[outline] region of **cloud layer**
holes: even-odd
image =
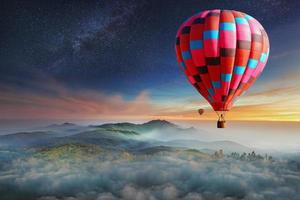
[[[228,158],[219,160],[201,159],[189,154],[183,155],[173,155],[156,156],[145,159],[137,159],[130,161],[120,158],[115,160],[111,159],[102,160],[96,157],[83,158],[85,160],[65,159],[49,161],[32,157],[27,159],[17,159],[11,165],[1,166],[0,181],[0,199],[21,199],[26,195],[27,199],[54,200],[62,199],[66,200],[101,199],[118,199],[139,200],[172,199],[203,200],[222,199],[231,200],[235,199],[260,200],[266,199],[279,200],[283,199],[296,200],[300,194],[300,162],[294,162],[277,161],[273,163],[259,162],[251,162],[232,160]]]

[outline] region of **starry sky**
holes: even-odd
[[[180,24],[192,15],[203,10],[216,8],[240,10],[256,18],[264,27],[269,35],[271,47],[269,60],[263,74],[257,82],[237,104],[230,117],[234,119],[257,120],[285,120],[300,121],[300,82],[298,78],[299,71],[300,40],[296,37],[300,35],[300,2],[296,0],[258,0],[240,1],[222,0],[218,1],[190,0],[179,1],[167,0],[130,0],[48,1],[5,1],[0,2],[0,46],[0,119],[68,118],[85,119],[145,118],[198,119],[196,111],[200,106],[208,110],[203,119],[214,119],[215,117],[204,100],[189,84],[177,65],[174,50],[175,35]]]

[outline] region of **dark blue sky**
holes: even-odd
[[[22,91],[52,95],[57,95],[45,89],[45,85],[53,81],[58,82],[70,90],[94,90],[107,94],[120,94],[127,99],[133,98],[142,91],[148,91],[151,97],[158,100],[163,99],[167,101],[176,96],[198,95],[187,83],[184,76],[177,66],[174,50],[174,38],[179,25],[186,19],[192,15],[203,10],[216,8],[239,10],[255,17],[264,26],[270,37],[271,51],[270,58],[262,78],[256,86],[260,86],[261,82],[275,80],[282,75],[297,70],[299,50],[299,18],[300,2],[296,0],[285,1],[260,0],[238,1],[222,0],[218,1],[184,0],[180,1],[168,0],[137,0],[69,1],[32,1],[1,1],[0,6],[1,41],[0,56],[0,80],[1,88],[9,87],[17,92]]]

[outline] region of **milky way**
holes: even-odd
[[[291,21],[296,18],[299,7],[298,1],[214,1],[180,1],[130,0],[128,1],[91,1],[85,2],[45,1],[41,2],[37,1],[2,1],[1,6],[1,21],[0,80],[2,86],[10,85],[17,86],[22,85],[22,89],[35,90],[30,81],[35,80],[43,82],[44,78],[57,80],[70,88],[84,88],[100,90],[107,93],[119,92],[126,96],[135,95],[142,90],[149,90],[159,87],[163,84],[173,85],[184,80],[176,64],[173,46],[175,33],[178,27],[185,19],[193,14],[205,9],[219,8],[240,10],[254,16],[262,23],[269,32]]]

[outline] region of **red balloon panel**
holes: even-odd
[[[253,85],[256,80],[263,70],[267,61],[269,53],[269,42],[268,37],[264,29],[260,23],[252,17],[242,12],[227,10],[207,10],[191,17],[187,21],[182,24],[177,33],[176,40],[176,51],[177,61],[187,76],[188,80],[197,90],[212,106],[217,111],[230,110],[234,100],[246,90]]]

